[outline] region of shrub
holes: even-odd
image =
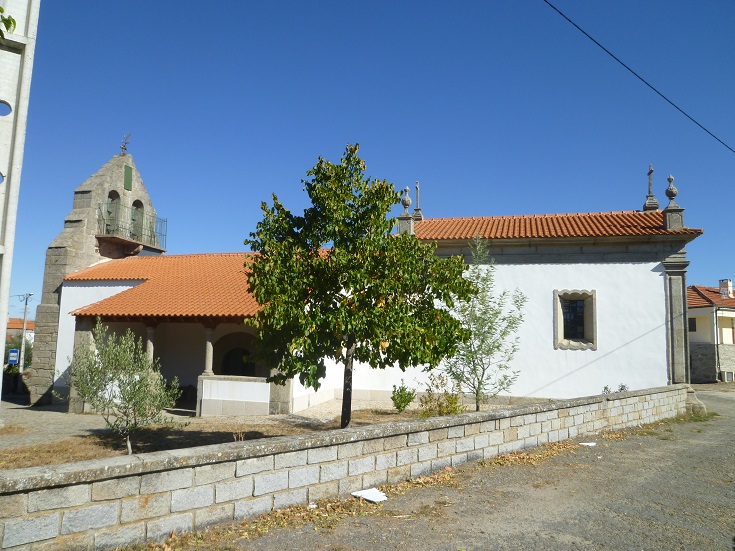
[[[451,382],[449,377],[443,373],[433,373],[429,375],[429,381],[426,385],[426,392],[420,399],[421,417],[443,416],[464,413],[466,409],[462,402],[463,397],[456,383]]]
[[[400,413],[402,412],[412,403],[416,396],[416,391],[407,387],[402,379],[400,386],[393,385],[393,390],[391,395],[391,399],[396,410]]]
[[[620,385],[619,383],[617,390],[613,391],[608,385],[605,385],[602,390],[602,394],[610,394],[614,392],[625,392],[629,390],[628,386],[622,383]]]

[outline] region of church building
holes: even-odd
[[[50,400],[52,389],[66,393],[65,376],[75,344],[87,341],[96,317],[117,333],[129,328],[144,341],[148,353],[159,358],[166,379],[176,376],[188,391],[198,415],[240,415],[297,412],[317,403],[341,397],[342,366],[331,364],[318,392],[303,387],[296,379],[283,386],[266,382],[272,366],[259,365],[250,359],[258,344],[253,329],[242,322],[257,311],[258,305],[248,291],[244,252],[173,255],[165,254],[165,220],[158,218],[131,156],[122,151],[75,191],[74,204],[61,232],[48,249],[42,302],[37,313],[36,350],[30,383],[32,404]],[[519,289],[527,296],[519,348],[511,366],[520,373],[509,394],[525,397],[567,398],[599,394],[604,387],[637,389],[689,382],[689,345],[686,314],[686,245],[703,232],[684,225],[684,210],[676,202],[677,190],[669,176],[668,205],[662,210],[652,193],[652,169],[649,173],[649,192],[642,210],[616,212],[425,219],[418,204],[412,214],[406,192],[403,213],[398,219],[398,230],[438,244],[439,255],[463,255],[470,261],[469,244],[477,235],[486,238],[495,267],[496,289]],[[374,370],[361,364],[354,369],[353,399],[388,400],[392,387],[402,380],[421,391],[428,375],[419,369]]]

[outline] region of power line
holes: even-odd
[[[562,12],[547,0],[542,0],[549,6],[565,19],[588,38],[616,61],[677,110],[695,124],[733,153],[735,154],[735,150],[722,140],[715,135],[687,113],[627,65],[612,53]]]

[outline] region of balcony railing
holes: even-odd
[[[167,220],[143,213],[143,209],[134,207],[132,208],[119,205],[112,205],[108,203],[98,205],[98,222],[97,235],[102,236],[113,236],[161,249],[166,249]]]

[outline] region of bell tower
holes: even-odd
[[[127,154],[127,135],[119,153],[74,190],[72,211],[65,218],[63,228],[47,249],[41,302],[37,308],[33,363],[24,380],[30,392],[30,402],[34,405],[50,403],[55,375],[61,285],[66,275],[107,259],[115,259],[135,255],[157,255],[165,253],[166,220],[158,217],[131,155]]]

